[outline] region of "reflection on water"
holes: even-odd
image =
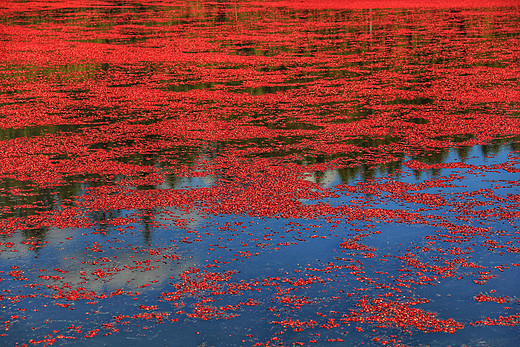
[[[517,344],[518,232],[518,185],[519,143],[517,46],[520,33],[518,7],[356,9],[329,2],[306,3],[198,1],[172,3],[91,1],[84,3],[8,3],[0,11],[4,37],[0,61],[0,284],[0,340],[3,345],[39,344],[122,345],[130,341],[168,345],[280,345],[345,343],[349,345],[490,345]]]

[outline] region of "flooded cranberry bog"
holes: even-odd
[[[118,346],[133,344],[184,346],[366,345],[499,346],[520,344],[520,301],[520,9],[515,1],[426,3],[408,8],[406,2],[182,1],[113,1],[6,2],[0,4],[0,345],[43,345]]]

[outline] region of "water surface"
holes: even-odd
[[[27,344],[105,346],[152,343],[173,346],[330,345],[490,346],[519,344],[519,181],[520,164],[519,7],[506,1],[406,7],[399,2],[344,5],[330,2],[129,2],[10,2],[1,6],[0,113],[0,342],[7,346]]]

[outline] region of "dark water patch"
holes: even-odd
[[[457,135],[445,136],[439,136],[433,138],[436,140],[447,141],[455,144],[464,142],[475,138],[475,134],[461,134]]]
[[[287,71],[294,67],[292,66],[287,66],[284,64],[279,65],[265,66],[257,69],[258,71],[265,72],[283,71]]]
[[[1,213],[0,218],[3,219],[14,217],[22,218],[35,215],[44,211],[51,211],[58,208],[58,203],[65,199],[73,197],[79,191],[78,187],[70,189],[69,187],[62,187],[63,191],[51,189],[37,189],[32,182],[11,179],[4,177],[0,182],[0,207],[9,208],[9,213]]]
[[[380,137],[360,136],[342,141],[347,144],[351,144],[363,148],[376,148],[380,146],[401,142],[401,137],[387,135],[388,136]]]
[[[348,108],[337,113],[334,113],[329,117],[333,119],[327,119],[328,117],[325,118],[324,121],[334,124],[343,124],[350,123],[366,119],[375,114],[375,112],[373,109],[362,106],[357,106],[357,105]]]
[[[33,102],[38,99],[35,97],[17,97],[15,100],[15,101],[0,103],[0,107],[13,105],[22,104],[29,104]]]
[[[430,121],[424,118],[418,117],[411,117],[413,118],[409,118],[405,120],[410,123],[423,125],[424,124],[428,124],[429,122]]]
[[[66,94],[71,100],[84,100],[89,99],[91,95],[89,89],[75,89],[65,90],[59,89],[61,90],[57,90],[53,91],[53,92]]]
[[[28,138],[42,136],[49,134],[56,134],[68,132],[74,132],[78,130],[87,126],[83,124],[58,124],[54,125],[42,126],[37,126],[18,128],[8,128],[0,129],[0,140],[10,140],[23,137]]]
[[[84,40],[74,40],[78,42],[93,43],[105,44],[114,45],[128,45],[145,42],[149,39],[154,37],[144,34],[140,34],[142,35],[136,36],[127,37],[111,39],[109,38],[96,38]]]
[[[512,154],[520,149],[520,136],[510,136],[506,137],[502,137],[496,138],[492,140],[488,143],[480,146],[481,152],[483,156],[495,155],[505,150],[509,150]]]
[[[26,65],[13,65],[9,66],[9,70],[13,73],[10,75],[18,76],[23,76],[27,81],[54,78],[62,80],[67,85],[75,80],[86,80],[93,77],[97,74],[107,72],[110,68],[110,64],[106,63],[70,63],[72,64],[50,66],[40,67],[42,66]],[[9,75],[3,76],[0,73],[0,78],[7,78]]]
[[[405,105],[423,105],[432,104],[434,101],[434,99],[426,97],[419,97],[421,98],[409,99],[397,99],[390,101],[387,102],[387,104],[392,105],[396,105],[400,104]]]
[[[172,84],[162,89],[164,90],[176,92],[188,92],[192,90],[210,89],[218,85],[233,86],[238,86],[242,85],[243,81],[229,81],[220,83],[216,82],[197,83],[189,84]]]
[[[301,135],[283,135],[279,136],[276,136],[272,138],[268,138],[258,137],[239,140],[223,140],[213,143],[214,145],[216,144],[218,148],[222,149],[228,147],[237,147],[237,148],[254,146],[260,148],[267,148],[280,146],[297,144],[305,139],[311,139],[313,136]]]
[[[284,119],[283,121],[275,122],[271,123],[271,122],[265,124],[265,127],[269,129],[275,129],[296,130],[319,130],[324,128],[321,126],[309,123],[302,122],[289,119]]]
[[[276,85],[274,86],[263,86],[243,88],[237,90],[238,93],[248,93],[254,96],[258,96],[261,95],[281,92],[299,88],[303,87],[299,85]]]
[[[117,88],[122,88],[138,86],[144,84],[140,82],[129,82],[131,83],[114,84],[108,85],[108,87]]]
[[[13,96],[18,94],[22,94],[28,92],[28,90],[1,90],[0,93],[0,95],[6,95]]]

